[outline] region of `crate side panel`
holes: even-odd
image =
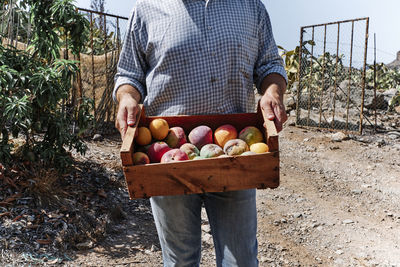
[[[129,166],[124,168],[124,170],[131,198],[144,198],[152,196],[165,195],[176,195],[209,192],[220,192],[253,188],[276,188],[279,184],[279,152],[267,153],[257,155],[210,159],[175,163],[159,164],[153,164],[141,166]]]

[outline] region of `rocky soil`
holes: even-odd
[[[290,121],[280,135],[281,163],[281,185],[278,189],[257,190],[259,258],[260,266],[400,266],[400,135],[393,133],[362,136],[337,134],[294,127]],[[101,235],[88,235],[69,243],[65,240],[58,241],[59,246],[54,246],[55,242],[39,244],[32,238],[21,238],[31,235],[33,230],[39,237],[41,229],[25,230],[26,226],[32,218],[26,216],[22,219],[4,215],[0,217],[0,240],[19,240],[10,245],[0,244],[0,266],[39,265],[86,266],[162,266],[162,258],[148,200],[129,200],[118,159],[118,151],[120,144],[116,135],[106,137],[100,141],[87,141],[90,149],[84,157],[79,157],[79,162],[91,162],[91,167],[82,170],[90,175],[79,185],[92,184],[92,194],[86,196],[82,209],[86,208],[98,207],[91,219],[102,218],[104,224],[94,223],[87,225],[88,231],[94,226],[100,227]],[[203,212],[203,249],[201,266],[215,266],[212,239],[206,217]],[[54,219],[59,219],[74,224],[64,218],[68,212],[49,208],[41,210]],[[41,240],[47,237],[40,236]]]

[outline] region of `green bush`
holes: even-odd
[[[52,166],[63,169],[71,163],[71,158],[67,150],[75,149],[81,153],[85,153],[86,147],[82,139],[84,131],[90,124],[93,118],[90,112],[92,105],[90,101],[83,99],[80,106],[76,108],[67,105],[73,79],[78,72],[78,62],[60,59],[59,50],[60,39],[56,32],[62,27],[70,39],[71,49],[75,54],[79,53],[85,41],[88,24],[86,19],[76,12],[71,0],[49,0],[43,1],[28,0],[20,2],[21,8],[30,8],[32,28],[32,44],[28,52],[0,46],[0,162],[7,164],[13,159],[13,146],[9,139],[12,137],[24,136],[24,142],[20,149],[23,160],[38,161],[47,166]],[[73,123],[77,123],[79,131],[74,131]]]

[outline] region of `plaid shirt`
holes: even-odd
[[[269,17],[265,8],[260,0],[172,0],[167,1],[153,0],[138,0],[130,17],[128,31],[119,60],[117,73],[115,79],[114,100],[117,88],[124,84],[130,84],[140,92],[147,115],[158,115],[162,116],[186,114],[186,115],[203,114],[255,112],[254,83],[259,90],[263,79],[269,73],[278,73],[286,79],[286,74],[274,40]]]

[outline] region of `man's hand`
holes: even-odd
[[[264,93],[260,101],[260,106],[265,112],[269,120],[274,121],[276,128],[279,133],[283,127],[283,123],[287,120],[287,116],[284,104],[283,103],[283,96],[286,89],[286,82],[283,77],[278,74],[270,74],[263,80],[262,85],[262,90]]]
[[[129,85],[123,85],[118,89],[117,94],[117,99],[119,103],[118,111],[116,119],[115,126],[119,131],[121,135],[122,140],[123,140],[127,130],[127,126],[133,126],[136,122],[139,109],[140,94],[135,88]]]

